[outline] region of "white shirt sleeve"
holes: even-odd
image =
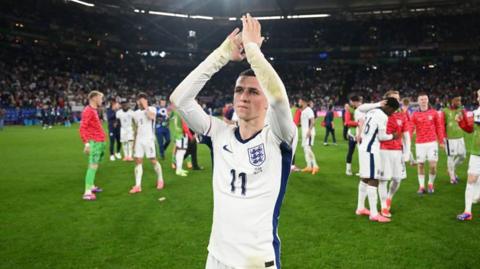
[[[388,118],[382,111],[378,111],[376,114],[376,116],[378,120],[378,126],[377,124],[378,132],[378,139],[381,141],[385,141],[393,139],[393,135],[391,134],[386,134],[386,130],[387,126]]]
[[[284,84],[272,66],[265,58],[260,49],[256,43],[251,42],[245,45],[245,50],[247,59],[257,78],[268,100],[271,112],[267,114],[269,118],[267,120],[271,126],[273,134],[280,140],[292,145],[296,134],[296,130],[291,113],[288,98]]]
[[[381,107],[381,104],[379,103],[366,103],[359,106],[356,111],[358,110],[359,112],[366,113],[371,110],[377,108]]]

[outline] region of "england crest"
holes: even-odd
[[[248,149],[249,160],[251,164],[255,166],[259,166],[263,164],[266,158],[265,149],[264,150],[264,145],[263,143],[261,144],[256,146]]]

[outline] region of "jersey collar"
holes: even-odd
[[[253,135],[249,138],[245,139],[246,140],[242,139],[242,138],[240,134],[239,127],[236,127],[234,133],[236,138],[240,143],[244,144],[255,138],[257,135],[261,133],[263,129],[260,130]]]

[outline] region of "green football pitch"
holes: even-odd
[[[200,164],[206,168],[202,171],[192,171],[186,179],[174,176],[169,160],[161,162],[167,187],[161,191],[155,190],[155,174],[149,163],[144,163],[143,193],[129,196],[128,192],[133,183],[133,164],[120,161],[110,162],[106,157],[98,170],[96,183],[104,189],[95,202],[81,201],[87,161],[78,132],[78,124],[68,128],[60,126],[45,131],[38,127],[9,127],[0,132],[0,268],[204,268],[212,215],[211,163],[207,146],[199,145]],[[365,217],[358,217],[353,213],[356,207],[358,178],[344,175],[347,144],[341,137],[341,128],[337,122],[338,146],[322,146],[324,129],[319,126],[314,149],[320,168],[320,173],[316,175],[297,173],[291,174],[281,213],[279,231],[282,242],[282,268],[480,268],[480,218],[462,224],[454,218],[464,208],[464,194],[467,163],[462,164],[459,173],[461,184],[450,185],[446,171],[446,156],[441,153],[435,194],[419,197],[416,193],[418,185],[414,166],[408,168],[408,177],[400,188],[392,204],[393,222],[386,224],[372,223]],[[299,167],[304,165],[303,151],[298,147],[296,157]],[[355,155],[354,170],[358,169],[358,163]],[[479,213],[479,206],[474,206],[474,214]],[[165,201],[159,202],[159,197],[166,197]]]

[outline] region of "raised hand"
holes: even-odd
[[[241,17],[243,29],[242,30],[242,38],[243,44],[246,44],[251,42],[256,43],[260,48],[265,38],[261,36],[261,26],[258,20],[254,18],[248,13],[247,14],[247,15]]]
[[[239,28],[235,28],[234,30],[227,38],[230,42],[230,60],[233,61],[241,61],[245,59],[245,55],[242,40],[242,35],[240,32]]]

